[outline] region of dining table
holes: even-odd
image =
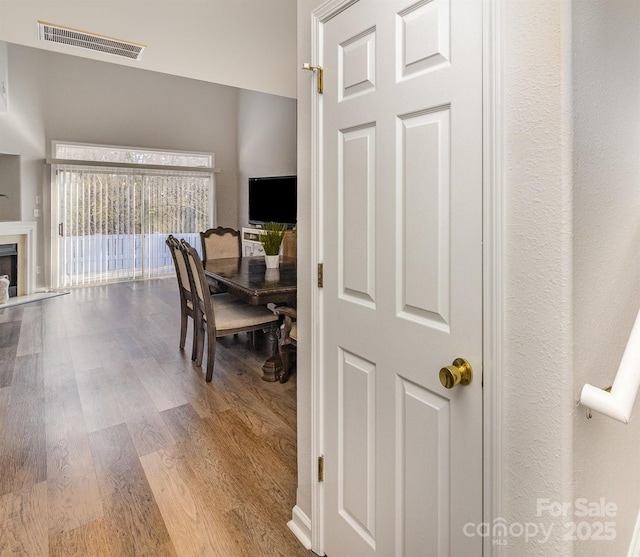
[[[225,287],[228,293],[233,295],[251,305],[265,305],[269,304],[295,306],[297,295],[297,267],[295,258],[281,256],[278,268],[267,268],[264,256],[255,257],[241,257],[210,259],[204,262],[204,271],[207,279],[212,280]],[[277,338],[275,329],[271,329],[267,333],[271,348],[271,355],[262,367],[263,374],[262,379],[269,382],[278,381],[283,366],[277,350]]]

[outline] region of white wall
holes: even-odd
[[[7,80],[8,72],[8,44],[0,42],[0,113],[7,111],[8,105],[8,78]]]
[[[238,221],[240,226],[248,226],[248,177],[262,176],[296,175],[296,101],[293,99],[244,90],[240,90],[238,100],[238,151],[239,185],[238,190],[239,208]]]
[[[523,537],[510,536],[506,554],[522,556],[546,554],[571,555],[571,542],[563,540],[564,531],[550,515],[537,516],[537,499],[565,502],[572,501],[572,414],[574,410],[572,346],[572,235],[570,13],[570,3],[553,0],[541,0],[537,2],[504,2],[504,147],[506,220],[505,233],[505,342],[503,354],[505,376],[503,387],[504,442],[503,517],[510,523],[542,523],[547,527],[555,525],[545,548],[535,543],[526,543]]]
[[[640,4],[634,0],[611,0],[607,2],[575,2],[572,13],[573,20],[574,170],[574,297],[575,398],[585,382],[604,387],[611,384],[640,304],[640,35]],[[605,544],[579,542],[575,554],[586,557],[606,554],[626,556],[640,505],[640,408],[636,407],[632,421],[626,426],[594,413],[593,419],[586,421],[583,409],[576,409],[574,420],[574,495],[594,502],[603,498],[619,507],[616,516],[592,519],[615,522],[616,539]]]
[[[26,1],[0,0],[0,40],[7,42],[174,75],[295,98],[296,77],[295,54],[295,0],[214,0],[183,2],[168,1],[151,3],[146,0],[128,0],[124,2],[97,0],[86,2],[63,0],[32,0]],[[146,45],[147,49],[139,62],[102,53],[38,40],[36,24],[40,20]]]

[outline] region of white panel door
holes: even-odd
[[[323,531],[325,552],[330,556],[481,556],[481,538],[465,536],[464,524],[482,522],[482,12],[480,0],[359,0],[325,19],[318,32],[325,87],[321,103],[321,249],[324,261],[324,289],[321,294],[323,373],[323,431],[325,466]],[[476,375],[469,385],[446,389],[439,380],[439,370],[461,356],[472,364]]]

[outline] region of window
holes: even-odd
[[[200,247],[199,232],[214,225],[214,201],[213,154],[173,152],[104,146],[54,143],[54,175],[58,204],[59,239],[57,247],[59,285],[64,287],[168,275],[173,272],[173,264],[164,240],[169,233],[184,238],[196,248]]]

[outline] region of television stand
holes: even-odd
[[[264,250],[260,241],[260,235],[264,233],[263,229],[255,228],[241,228],[242,256],[255,256],[264,255]]]
[[[257,256],[264,255],[264,250],[260,240],[260,235],[265,232],[259,228],[243,228],[241,230],[241,234],[242,256]],[[290,257],[297,257],[297,242],[296,229],[286,231],[285,236],[280,248],[280,255],[284,255]]]

